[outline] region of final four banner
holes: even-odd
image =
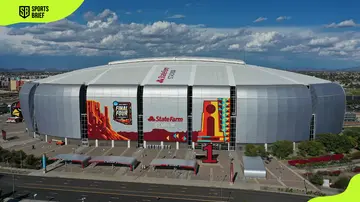
[[[2,8],[0,14],[0,26],[6,26],[19,23],[48,23],[57,21],[63,19],[67,17],[77,10],[82,4],[85,0],[0,0],[0,8]]]

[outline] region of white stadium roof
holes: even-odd
[[[129,85],[159,85],[158,79],[165,67],[166,77],[172,74],[171,79],[164,79],[162,85],[194,85],[213,86],[258,85],[279,85],[300,84],[304,85],[322,83],[332,83],[326,80],[291,72],[257,66],[246,64],[240,60],[233,60],[213,58],[185,57],[166,57],[164,58],[149,58],[126,60],[111,62],[108,65],[98,66],[69,72],[35,81],[41,83],[66,84],[95,84],[104,85],[108,84]]]

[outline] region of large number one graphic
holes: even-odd
[[[206,159],[202,160],[203,163],[217,163],[217,160],[215,159],[213,159],[213,148],[211,143],[207,144],[207,146],[203,147],[203,151],[207,151],[206,155]]]

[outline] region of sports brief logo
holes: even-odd
[[[30,16],[30,6],[19,6],[19,16],[25,19]]]
[[[163,116],[159,116],[153,117],[155,116],[150,116],[148,119],[149,122],[183,122],[183,118],[175,117],[169,116],[171,117]]]
[[[169,79],[173,79],[176,72],[176,70],[171,70],[168,68],[169,67],[165,67],[161,72],[156,81],[156,82],[161,83],[163,83],[166,78]],[[168,71],[170,70],[170,71],[171,72]],[[167,73],[169,72],[169,74]]]
[[[25,19],[28,18],[31,14],[31,18],[44,18],[46,12],[49,12],[49,6],[19,6],[19,16]]]

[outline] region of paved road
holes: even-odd
[[[309,200],[309,197],[275,193],[229,189],[195,187],[185,186],[149,184],[121,182],[98,181],[92,180],[69,179],[16,175],[14,176],[15,188],[15,197],[31,197],[37,193],[36,199],[40,200],[63,201],[67,202],[74,201],[81,201],[81,198],[85,197],[87,202],[114,202],[118,201],[141,202],[175,202],[179,201],[186,202],[223,202],[227,201],[240,202],[305,202]],[[9,197],[12,193],[12,187],[13,179],[12,175],[0,173],[0,189],[3,189],[2,197]]]

